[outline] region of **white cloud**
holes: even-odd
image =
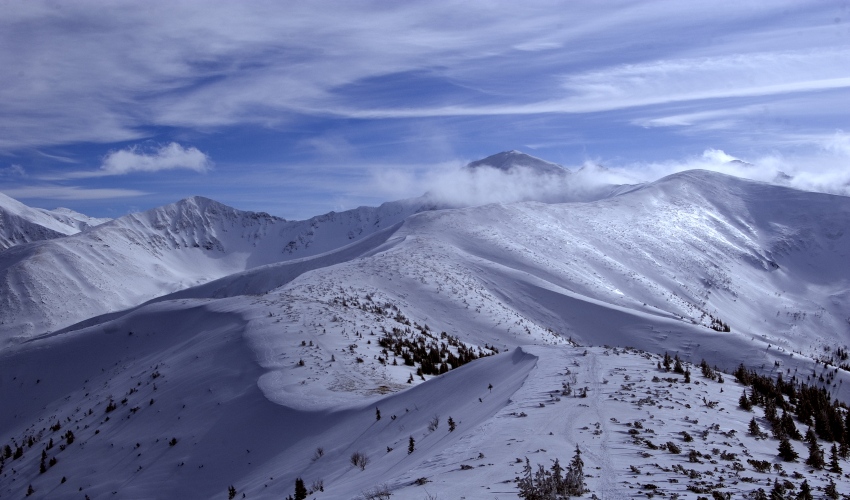
[[[823,146],[826,150],[850,159],[850,135],[840,130],[838,130],[831,136],[824,138],[822,142]]]
[[[144,152],[140,146],[134,146],[121,150],[113,151],[106,155],[103,161],[100,172],[106,175],[120,175],[135,172],[155,172],[163,170],[186,169],[198,172],[205,172],[213,165],[208,156],[194,147],[186,148],[177,143],[173,142],[162,146],[150,152]]]
[[[725,151],[709,148],[703,152],[702,157],[707,160],[714,163],[719,164],[723,164],[734,161],[739,159],[726,153]]]

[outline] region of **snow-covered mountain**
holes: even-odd
[[[61,220],[52,214],[38,209],[31,208],[5,195],[0,192],[0,251],[19,244],[56,238],[79,232],[80,228],[66,220]]]
[[[411,214],[431,207],[422,199],[387,203],[378,208],[364,207],[340,213],[331,213],[304,221],[288,221],[263,213],[243,212],[202,197],[193,197],[149,211],[125,216],[73,236],[17,246],[6,251],[0,260],[0,337],[6,341],[64,327],[90,317],[134,306],[157,296],[262,265],[325,253],[398,223]]]
[[[484,168],[491,168],[506,172],[515,171],[521,169],[527,169],[536,173],[552,175],[565,175],[570,173],[569,170],[560,165],[540,159],[516,150],[512,150],[495,154],[482,159],[470,162],[465,168],[472,170]]]
[[[98,218],[89,216],[67,208],[60,207],[52,210],[37,209],[66,225],[75,228],[79,231],[83,231],[99,225],[103,224],[112,220],[111,218]]]
[[[516,498],[525,458],[548,469],[557,457],[565,467],[577,445],[582,450],[588,489],[600,498],[633,498],[656,494],[679,498],[770,491],[776,478],[798,491],[805,483],[821,493],[834,482],[842,493],[850,493],[846,477],[803,465],[807,445],[793,441],[801,460],[788,463],[777,457],[778,440],[750,433],[750,418],[769,431],[767,410],[738,408],[744,385],[696,366],[702,360],[730,371],[740,364],[772,377],[804,383],[847,401],[850,288],[850,198],[799,191],[703,171],[691,170],[589,202],[555,203],[527,202],[441,209],[420,198],[295,222],[233,209],[200,197],[118,219],[74,236],[14,246],[1,254],[4,334],[18,338],[0,351],[0,401],[12,402],[0,416],[0,442],[22,456],[2,458],[0,496],[22,497],[30,487],[40,497],[224,498],[228,491],[251,498],[286,497],[301,477],[314,498],[379,498],[384,488],[396,498]],[[663,351],[676,355],[692,375],[674,375],[659,367]],[[818,445],[827,450],[832,442],[822,435]]]

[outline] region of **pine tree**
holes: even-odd
[[[551,468],[551,476],[549,481],[555,493],[562,494],[560,493],[566,494],[565,488],[566,489],[564,477],[564,470],[561,466],[558,459],[556,458]]]
[[[665,351],[664,357],[663,360],[663,366],[664,370],[668,372],[671,370],[671,366],[672,360],[668,353]]]
[[[295,485],[294,500],[306,500],[308,493],[303,481],[299,476],[295,481]]]
[[[581,452],[577,444],[574,457],[568,466],[564,482],[567,495],[572,496],[582,496],[586,491],[585,482],[584,484],[583,462],[581,458]]]
[[[228,498],[229,500],[233,500],[235,497],[237,493],[237,492],[234,486],[232,485],[230,485],[228,489]]]
[[[515,478],[519,492],[517,496],[529,500],[533,500],[538,498],[537,492],[535,490],[531,467],[529,459],[526,457],[521,476]]]
[[[808,465],[817,469],[822,469],[825,465],[823,452],[816,439],[810,443],[809,448],[809,456],[805,463]]]
[[[789,462],[795,461],[799,455],[794,451],[793,447],[787,437],[783,437],[780,442],[778,449],[779,455],[784,461]]]
[[[837,500],[839,497],[835,482],[831,478],[829,484],[825,487],[824,491],[826,496],[831,499]]]
[[[455,430],[456,426],[455,422],[454,421],[451,416],[450,416],[447,421],[448,427],[449,427],[449,431],[452,432]]]
[[[793,419],[790,414],[783,410],[782,418],[781,416],[780,421],[780,425],[784,433],[792,439],[797,440],[802,440],[802,436],[794,423]]]
[[[770,500],[785,500],[785,493],[786,491],[784,485],[774,478],[774,483],[769,495]]]
[[[415,449],[415,441],[413,437],[411,436],[410,435],[408,449],[408,454],[412,454]]]
[[[381,419],[381,415],[380,411],[376,406],[376,421],[380,421]]]
[[[833,442],[830,452],[830,466],[829,471],[833,473],[842,474],[842,469],[839,462],[839,456],[837,447]]]
[[[35,491],[32,485],[30,484],[28,487],[26,494],[27,497],[31,496]]]
[[[762,437],[763,434],[760,427],[756,420],[754,416],[749,423],[748,432],[752,435],[758,437]]]
[[[740,408],[746,411],[751,411],[752,409],[752,405],[748,397],[747,396],[746,390],[745,389],[742,393],[741,397],[739,399],[739,404]]]
[[[811,489],[806,479],[800,486],[800,490],[796,496],[796,500],[813,500],[813,497],[811,493]]]

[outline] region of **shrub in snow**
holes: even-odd
[[[438,428],[439,424],[439,415],[434,415],[434,417],[430,420],[428,424],[428,428],[429,432],[433,432],[434,431]]]
[[[364,500],[387,500],[391,497],[391,493],[387,485],[383,484],[384,485],[379,485],[372,488],[363,492],[362,496]]]
[[[362,470],[366,470],[365,469],[369,461],[368,457],[364,454],[356,450],[350,457],[350,461],[354,466],[358,467]]]

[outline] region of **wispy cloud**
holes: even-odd
[[[127,189],[113,188],[85,188],[73,186],[29,186],[4,189],[3,193],[11,197],[18,199],[37,199],[60,200],[95,200],[141,196],[149,194],[143,191]]]
[[[26,171],[21,165],[17,164],[12,164],[9,166],[4,168],[0,168],[0,177],[22,177],[26,175]]]
[[[552,1],[495,4],[448,0],[392,6],[334,1],[307,3],[162,2],[159,9],[131,3],[100,4],[96,10],[85,4],[20,3],[6,10],[0,24],[0,66],[18,70],[0,74],[0,110],[7,126],[0,126],[0,148],[9,149],[28,145],[124,141],[144,137],[149,126],[214,127],[236,124],[277,125],[300,115],[382,118],[545,113],[583,113],[668,102],[722,97],[778,94],[850,86],[847,49],[823,47],[829,26],[821,26],[798,3],[776,1],[756,9],[731,3],[717,9],[667,0],[579,6]],[[410,92],[406,106],[393,106],[377,92],[369,94],[368,105],[346,93],[352,85],[369,89],[378,78],[419,71],[465,92]],[[774,36],[772,47],[751,51],[761,33],[757,27],[784,11],[798,18],[820,43],[801,51],[792,36]],[[723,39],[724,53],[691,57],[688,53],[707,52],[694,34]],[[428,95],[434,101],[423,106],[421,97]],[[746,21],[746,30],[733,28]]]

